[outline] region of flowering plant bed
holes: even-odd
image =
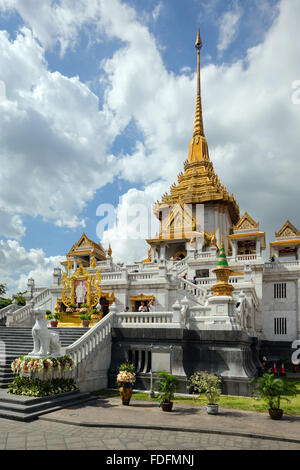
[[[58,375],[62,375],[63,373],[71,371],[75,369],[74,363],[71,357],[66,355],[58,358],[29,358],[21,356],[13,361],[11,365],[11,368],[14,374],[18,375],[21,377],[30,377],[33,375],[43,376],[45,372],[49,374],[50,373],[55,371]]]
[[[74,391],[78,389],[74,379],[70,379],[61,378],[53,379],[45,381],[38,379],[32,379],[28,377],[23,377],[17,376],[11,384],[9,384],[8,393],[18,395],[26,396],[41,397],[59,394]]]

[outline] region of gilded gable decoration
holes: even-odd
[[[298,231],[290,221],[286,221],[286,222],[283,226],[279,231],[280,232],[275,233],[276,238],[286,238],[299,237],[300,235],[300,231]]]
[[[77,243],[74,244],[71,249],[67,255],[68,258],[72,258],[74,256],[79,255],[77,256],[86,255],[84,256],[91,255],[95,255],[97,259],[106,259],[106,256],[105,251],[101,244],[93,241],[88,238],[84,232],[83,234]]]
[[[234,227],[234,231],[248,231],[259,230],[259,223],[255,222],[253,218],[246,212],[245,213],[239,221]]]

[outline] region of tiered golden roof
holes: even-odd
[[[221,183],[215,172],[209,157],[208,147],[204,132],[202,112],[201,90],[200,69],[200,51],[202,44],[199,29],[196,44],[198,60],[197,81],[197,99],[193,138],[190,144],[189,149],[188,158],[184,166],[184,172],[179,174],[178,179],[178,184],[173,184],[170,189],[170,193],[163,196],[161,202],[157,202],[154,207],[154,213],[158,216],[159,212],[166,207],[173,206],[178,203],[181,205],[194,203],[198,204],[212,202],[216,202],[228,207],[233,224],[236,224],[239,220],[239,207],[234,198],[233,194],[230,195],[225,187]]]
[[[73,245],[71,249],[68,253],[66,258],[71,258],[75,255],[92,255],[96,257],[98,259],[106,259],[106,254],[104,249],[100,243],[97,243],[88,238],[84,232],[83,234],[78,242]]]

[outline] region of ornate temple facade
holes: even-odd
[[[194,129],[186,160],[177,181],[163,197],[154,204],[154,213],[160,223],[160,231],[156,238],[148,239],[149,249],[147,259],[130,265],[121,265],[114,262],[111,246],[106,251],[101,244],[93,242],[84,234],[68,253],[61,267],[55,269],[51,286],[36,290],[33,297],[37,304],[53,310],[57,307],[63,313],[69,305],[64,299],[67,280],[72,278],[76,282],[76,272],[84,280],[101,272],[100,294],[98,300],[105,315],[112,305],[120,314],[128,306],[133,319],[142,302],[154,301],[155,313],[168,314],[178,307],[187,313],[187,326],[197,330],[221,330],[231,317],[235,317],[234,326],[260,341],[283,343],[298,339],[300,334],[300,232],[288,220],[275,235],[275,240],[270,243],[270,261],[265,261],[264,254],[267,248],[265,235],[260,226],[248,213],[241,214],[235,198],[220,181],[213,168],[204,131],[201,96],[200,57],[202,43],[199,31],[196,42],[197,56],[197,96]],[[216,279],[220,271],[216,267],[221,252],[225,255],[227,280]],[[216,295],[218,291],[225,293],[223,297],[228,296],[225,311]],[[76,303],[83,295],[78,288],[78,299],[74,290],[72,301]],[[215,287],[217,282],[224,282],[228,286],[224,289]],[[84,297],[85,303],[89,304],[90,298]],[[223,313],[227,319],[222,323]]]

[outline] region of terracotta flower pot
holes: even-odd
[[[119,392],[120,390],[120,396],[122,400],[122,404],[126,406],[130,406],[129,405],[133,390],[132,388],[124,387],[120,387]]]
[[[269,414],[271,418],[271,419],[276,420],[280,420],[282,418],[283,414],[283,410],[281,409],[269,409]]]
[[[53,327],[57,327],[58,323],[58,321],[56,320],[50,320],[50,326]]]
[[[162,411],[167,412],[171,412],[173,407],[173,402],[162,402],[161,405]]]
[[[82,326],[85,327],[89,327],[90,321],[86,320],[82,320]]]

